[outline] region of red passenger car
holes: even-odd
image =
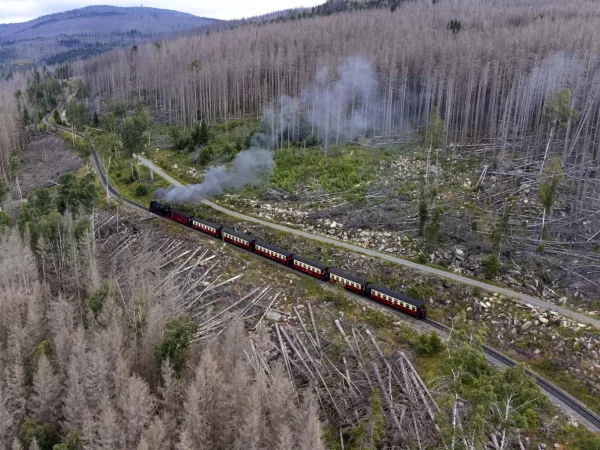
[[[338,283],[342,285],[347,289],[356,292],[360,294],[365,294],[367,289],[368,281],[337,269],[331,268],[329,271],[330,282],[334,283]]]
[[[297,270],[305,273],[322,280],[327,281],[329,278],[329,271],[327,267],[322,264],[306,258],[294,254],[293,259],[293,268]]]
[[[232,244],[249,250],[254,251],[254,245],[255,239],[251,237],[227,228],[222,228],[222,234],[223,240]]]
[[[221,237],[221,233],[224,226],[207,221],[194,217],[190,221],[192,228],[193,228],[216,237]]]
[[[256,241],[254,247],[255,253],[259,254],[268,258],[289,266],[292,260],[293,254],[289,252],[278,247],[276,247],[261,241]]]

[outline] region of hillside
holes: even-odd
[[[179,32],[219,22],[215,19],[204,18],[169,10],[141,7],[126,8],[107,6],[92,6],[84,8],[46,16],[24,23],[0,24],[0,68],[3,63],[5,71],[10,67],[27,65],[33,62],[52,64],[92,56],[113,48],[131,45],[156,38],[165,34]]]
[[[74,73],[85,78],[93,101],[118,98],[131,106],[143,101],[162,122],[192,126],[201,118],[213,123],[264,114],[268,147],[291,148],[288,160],[278,151],[272,188],[287,190],[294,197],[309,200],[321,188],[333,196],[331,205],[344,204],[346,210],[310,206],[305,212],[315,219],[329,219],[354,229],[400,232],[417,239],[419,249],[415,257],[477,276],[482,275],[485,264],[501,268],[502,282],[557,300],[572,297],[593,305],[600,287],[593,277],[597,266],[598,208],[598,124],[600,120],[597,91],[598,3],[583,0],[572,3],[504,0],[494,4],[465,1],[454,3],[401,3],[395,11],[383,6],[266,24],[245,26],[208,34],[189,35],[169,41],[159,49],[151,44],[141,45],[134,56],[128,49],[75,65]],[[393,163],[405,168],[388,171],[352,147],[339,149],[342,144],[359,139],[361,145],[394,153]],[[219,151],[206,150],[202,164],[194,164],[197,173],[229,160],[247,144],[243,142]],[[311,163],[324,156],[329,167],[331,174],[316,171]],[[456,263],[453,252],[457,245],[470,259]],[[364,220],[356,220],[356,210],[368,212]],[[428,227],[432,236],[429,244],[423,239]],[[409,156],[395,154],[410,149]],[[496,278],[495,268],[486,275]],[[407,218],[401,225],[396,218]]]
[[[158,13],[164,25],[149,29],[139,13],[129,22],[116,19],[119,9],[97,7],[19,28],[2,27],[0,36],[6,47],[39,45],[35,67],[0,79],[0,450],[229,450],[534,449],[600,450],[600,420],[583,412],[600,413],[600,4],[597,0],[331,0],[320,6],[183,29],[176,12]],[[248,250],[193,229],[204,220],[243,233],[259,242]],[[552,405],[528,369],[587,405],[573,410]],[[312,262],[313,275],[259,255],[263,242]],[[186,224],[173,222],[179,212],[158,218],[145,208],[158,198],[195,219]],[[329,277],[338,269],[361,280],[363,295],[351,295]],[[449,334],[399,311],[407,303],[426,308],[427,318],[452,328]],[[513,359],[519,365],[502,370],[489,363],[480,343]],[[372,296],[380,284],[395,292],[397,310],[386,309]],[[114,21],[114,34],[84,30],[89,21]],[[67,23],[81,24],[68,39],[54,33]],[[70,54],[58,42],[78,39]]]

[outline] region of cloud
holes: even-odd
[[[130,0],[113,0],[109,5],[122,7],[141,6],[170,9],[193,14],[197,16],[208,17],[226,20],[247,17],[264,14],[280,10],[298,7],[315,6],[316,0],[262,0],[258,2],[250,2],[246,0],[229,0],[222,2],[199,2],[195,0],[173,0],[167,4],[161,0],[143,0],[138,3]],[[107,2],[98,0],[16,0],[0,0],[0,23],[11,23],[27,21],[41,16],[99,4],[107,4]]]

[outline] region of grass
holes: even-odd
[[[174,178],[183,183],[188,184],[195,184],[201,182],[201,178],[192,176],[189,172],[192,167],[196,168],[196,165],[192,160],[188,152],[174,149],[166,149],[162,150],[156,150],[151,153],[149,158],[158,166],[170,174]]]
[[[292,191],[298,186],[307,184],[322,188],[329,192],[341,192],[347,200],[360,200],[364,198],[366,187],[376,180],[378,170],[394,156],[389,150],[371,150],[358,145],[332,147],[326,157],[321,149],[313,147],[307,148],[292,147],[274,150],[275,168],[266,186]],[[211,137],[208,145],[202,149],[190,152],[186,150],[168,149],[154,150],[151,155],[152,160],[159,166],[181,181],[187,183],[199,183],[202,179],[201,172],[211,166],[230,163],[241,150],[252,146],[252,136],[259,124],[255,119],[241,119],[224,123],[211,127],[210,132]],[[249,188],[241,192],[248,196],[256,196],[260,188]],[[202,157],[204,152],[208,152],[209,157]],[[208,160],[206,164],[200,163],[204,159]],[[196,169],[195,175],[191,169]]]
[[[182,182],[194,184],[202,181],[201,172],[211,166],[228,163],[242,150],[251,146],[251,138],[258,127],[258,121],[254,119],[237,119],[211,126],[209,131],[210,137],[209,143],[204,148],[193,151],[181,150],[170,148],[153,151],[150,156],[157,165]],[[168,134],[168,127],[163,126],[158,128],[157,133],[163,135]],[[197,177],[190,173],[192,168],[196,169]]]
[[[82,138],[69,132],[62,130],[58,130],[58,136],[68,143],[72,145],[76,153],[85,161],[87,161],[91,154],[89,146],[87,142]]]
[[[541,375],[583,403],[596,413],[600,415],[600,397],[591,395],[583,383],[569,375],[564,368],[556,367],[550,359],[530,362],[529,365]]]
[[[144,205],[149,204],[152,199],[154,192],[158,189],[166,188],[170,186],[169,182],[156,174],[152,177],[149,169],[141,164],[109,150],[106,140],[97,136],[92,139],[100,159],[103,163],[105,169],[108,168],[108,177],[115,188],[127,198]]]
[[[315,188],[319,185],[328,192],[343,192],[345,197],[350,200],[362,199],[365,194],[366,186],[375,181],[380,165],[391,159],[391,152],[384,150],[370,150],[357,145],[332,148],[327,156],[318,148],[303,149],[294,147],[276,150],[275,155],[275,169],[269,180],[272,187],[283,189],[290,192],[300,185],[312,184]]]

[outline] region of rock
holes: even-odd
[[[577,327],[582,328],[586,328],[587,326],[587,325],[583,323],[579,323],[578,322]]]
[[[549,323],[549,320],[548,319],[544,317],[540,317],[539,320],[541,323],[545,325]]]
[[[337,227],[337,223],[334,221],[335,222],[331,222],[330,226],[329,224],[330,228],[332,228],[333,229]]]
[[[517,280],[510,276],[507,276],[506,279],[507,283],[514,285],[518,285],[520,283]]]
[[[267,311],[266,315],[265,316],[267,319],[275,321],[279,321],[281,320],[283,316],[280,314],[274,311]]]
[[[454,248],[456,249],[454,250],[456,259],[463,260],[464,260],[465,252],[462,250],[458,248]]]
[[[533,323],[531,321],[527,321],[521,326],[522,331],[525,331],[529,329],[533,326]]]
[[[299,310],[303,309],[306,307],[302,304],[298,305],[296,308]]]
[[[561,297],[560,299],[559,297],[558,303],[563,304],[561,305],[565,305],[567,302],[568,298],[566,297]]]

